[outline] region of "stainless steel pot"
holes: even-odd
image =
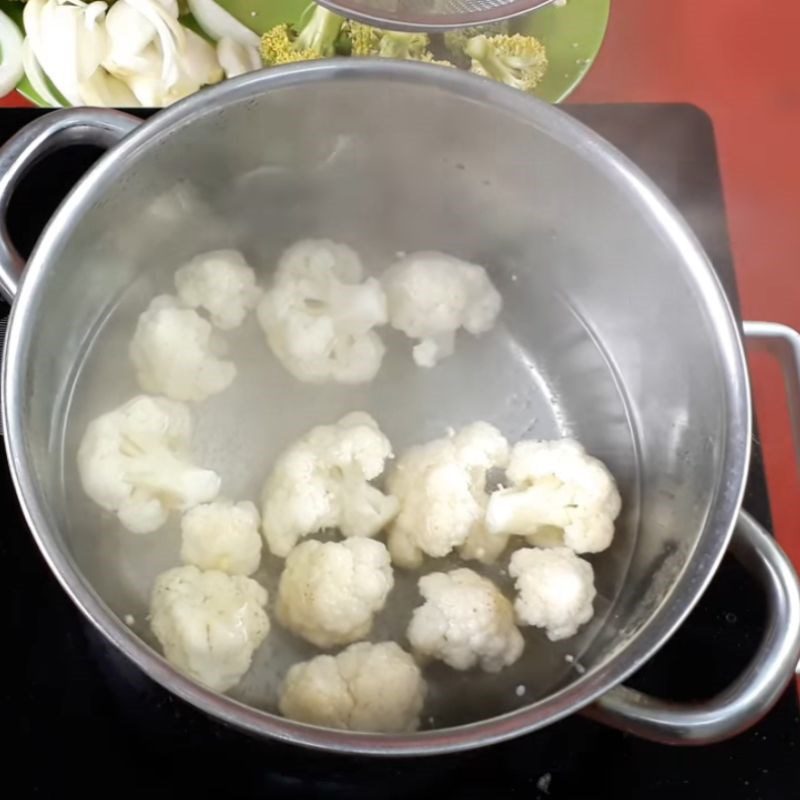
[[[51,149],[81,141],[109,149],[57,210],[25,268],[0,227],[0,287],[13,304],[3,370],[3,415],[7,452],[20,502],[42,553],[71,598],[112,643],[155,680],[211,715],[255,733],[328,750],[381,754],[437,753],[475,747],[532,731],[577,710],[621,729],[663,742],[704,743],[735,734],[766,712],[789,681],[800,654],[800,595],[794,571],[775,543],[740,508],[750,455],[750,394],[740,331],[708,259],[681,218],[649,180],[612,147],[561,111],[491,82],[453,70],[393,61],[334,60],[251,74],[196,95],[142,124],[122,112],[70,109],[47,115],[18,134],[0,153],[0,218],[27,167]],[[233,698],[212,693],[172,669],[150,645],[145,619],[147,590],[156,570],[177,562],[174,534],[127,537],[91,508],[74,485],[74,446],[86,419],[135,393],[124,349],[137,314],[153,292],[168,285],[175,265],[204,248],[234,245],[265,262],[295,237],[329,235],[358,245],[374,264],[393,251],[436,247],[486,264],[506,300],[501,325],[488,338],[461,342],[457,356],[423,376],[404,354],[388,360],[376,382],[356,391],[299,387],[279,371],[265,372],[266,355],[247,351],[242,389],[200,413],[209,458],[236,496],[252,495],[276,450],[304,428],[357,406],[375,413],[397,446],[477,417],[497,422],[510,436],[574,434],[612,467],[624,493],[625,509],[612,550],[594,559],[600,596],[596,621],[560,649],[529,634],[528,655],[506,675],[488,678],[448,675],[435,691],[436,729],[396,737],[322,730],[285,720],[259,705],[259,693],[301,654],[276,632],[248,682]],[[769,625],[747,671],[719,697],[692,706],[667,703],[621,686],[678,628],[708,584],[729,545],[761,581],[769,601]],[[797,390],[800,335],[780,326],[749,322],[744,332],[784,353],[790,385]],[[377,635],[397,635],[399,622],[380,622]],[[128,612],[138,617],[135,629],[122,622]],[[521,683],[531,690],[521,699],[513,688]],[[264,406],[254,418],[253,394]],[[230,469],[231,457],[248,469]]]

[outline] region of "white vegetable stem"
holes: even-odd
[[[154,28],[160,43],[163,60],[161,71],[161,80],[167,89],[171,89],[179,81],[181,73],[179,62],[179,52],[186,48],[185,28],[158,3],[153,0],[123,0],[141,14]]]
[[[257,48],[241,44],[226,36],[219,39],[217,43],[217,58],[227,78],[232,78],[262,68],[261,59]]]
[[[2,60],[0,62],[0,96],[4,96],[14,89],[24,73],[23,64],[23,39],[21,33],[15,23],[4,13],[0,10],[0,48]]]
[[[63,106],[63,102],[52,92],[44,72],[32,50],[30,39],[26,38],[23,43],[22,54],[24,71],[31,85],[40,98],[46,102],[50,107],[59,107]]]
[[[204,32],[216,41],[226,37],[244,46],[259,47],[259,36],[248,28],[213,0],[188,0],[188,6],[195,19]]]

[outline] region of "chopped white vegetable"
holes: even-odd
[[[483,522],[487,497],[485,489],[487,474],[492,468],[505,466],[508,455],[508,443],[497,429],[485,422],[477,422],[463,428],[455,435],[410,448],[399,457],[387,479],[387,490],[399,500],[400,510],[389,529],[388,544],[394,563],[409,568],[419,567],[424,556],[443,557],[457,547],[464,546],[463,556],[488,562],[496,558],[505,546],[505,542],[486,544]]]
[[[213,327],[195,311],[181,306],[175,297],[162,295],[155,298],[140,316],[129,350],[130,356],[136,370],[139,384],[145,391],[162,394],[173,399],[198,402],[224,390],[233,382],[237,371],[233,362],[218,357],[224,350],[224,341],[212,337]]]
[[[258,48],[260,41],[260,37],[244,25],[230,13],[213,0],[187,0],[187,4],[197,23],[206,34],[216,41],[226,37],[239,44],[253,48]]]
[[[217,43],[217,58],[227,78],[233,78],[259,69],[263,66],[258,48],[239,43],[228,37],[221,37]]]
[[[26,38],[23,43],[23,61],[25,74],[34,90],[45,103],[51,107],[59,107],[63,106],[63,102],[53,91],[31,47],[30,38]]]
[[[483,334],[493,327],[502,305],[502,298],[490,280],[484,268],[438,252],[419,252],[406,255],[388,269],[381,279],[387,294],[390,325],[420,342],[413,348],[414,361],[421,367],[431,367],[454,352],[456,330],[462,327],[473,335]]]
[[[593,617],[593,601],[596,593],[592,566],[567,547],[549,548],[526,548],[515,551],[511,556],[509,574],[516,579],[516,586],[519,593],[515,603],[517,618],[522,623],[544,629],[552,642],[574,635],[580,627]]]
[[[486,672],[496,672],[516,661],[523,651],[524,641],[515,623],[512,605],[491,581],[466,568],[460,568],[447,573],[430,573],[419,580],[419,590],[426,602],[414,611],[407,632],[413,651],[420,656],[438,659],[458,670],[467,670],[477,665]]]
[[[156,39],[156,30],[150,21],[125,0],[118,0],[109,9],[106,16],[106,30],[108,38],[108,49],[104,57],[103,64],[109,71],[119,75],[126,75],[146,67],[146,62],[141,53]]]
[[[137,99],[124,82],[109,73],[99,66],[91,76],[79,84],[79,91],[84,104],[94,106],[132,108],[139,106]]]
[[[263,491],[262,523],[264,536],[272,554],[285,557],[301,537],[326,529],[337,528],[346,537],[368,537],[376,535],[397,513],[397,499],[385,495],[369,483],[383,472],[385,462],[391,455],[391,445],[372,417],[362,412],[354,412],[344,417],[335,424],[315,427],[281,454],[265,483]]]
[[[188,96],[205,86],[217,83],[225,76],[217,59],[215,48],[193,31],[178,25],[181,30],[180,48],[174,51],[169,61],[165,58],[155,43],[148,46],[140,55],[142,60],[141,65],[127,76],[126,80],[130,88],[143,106],[165,107]]]
[[[565,545],[578,553],[591,553],[603,551],[611,544],[614,532],[614,522],[621,509],[621,499],[613,478],[602,462],[586,453],[582,445],[570,438],[552,441],[521,441],[512,450],[506,473],[513,487],[494,492],[490,497],[486,515],[486,526],[491,534],[515,534],[527,536],[530,543],[539,546]]]
[[[324,542],[309,540],[300,544],[289,554],[279,583],[277,607],[277,619],[291,631],[321,648],[328,648],[357,641],[369,633],[376,613],[382,609],[394,582],[388,551],[382,543],[365,538],[354,538],[341,542]]]
[[[266,292],[258,308],[258,317],[271,349],[287,370],[300,380],[315,383],[333,381],[343,383],[360,383],[372,380],[380,368],[385,348],[374,328],[387,322],[386,298],[379,282],[373,278],[363,279],[363,268],[357,253],[345,245],[326,240],[303,240],[286,250],[279,261],[273,288]]]
[[[486,529],[485,525],[482,520],[481,523],[475,526],[465,542],[458,549],[459,555],[465,560],[471,560],[478,561],[484,564],[494,564],[506,548],[510,537],[499,534],[491,534]]]
[[[260,518],[254,503],[243,501],[235,504],[227,500],[217,500],[211,503],[197,506],[186,513],[181,520],[182,538],[181,557],[184,563],[191,564],[205,570],[217,570],[231,574],[250,575],[257,570],[261,559],[262,539],[259,528]]]
[[[231,576],[218,571],[203,572],[193,565],[172,568],[158,576],[152,593],[150,613],[152,630],[162,647],[167,660],[183,672],[212,689],[223,692],[235,686],[250,667],[253,653],[268,635],[270,624],[265,609],[268,597],[266,590],[252,579],[241,576]]]
[[[108,45],[104,22],[106,3],[96,2],[88,4],[69,2],[62,0],[28,0],[23,11],[23,24],[34,55],[48,77],[68,102],[74,105],[82,105],[81,84],[93,74],[105,57]]]
[[[24,74],[23,61],[23,37],[17,25],[9,18],[5,12],[0,11],[0,58],[0,96],[4,96],[13,91]]]
[[[89,424],[78,449],[77,462],[83,487],[89,497],[106,510],[116,513],[123,525],[133,533],[149,533],[163,526],[171,510],[185,511],[194,506],[211,500],[219,493],[220,479],[216,473],[194,466],[189,455],[191,416],[188,408],[183,404],[163,398],[140,395],[114,410],[102,415]]]
[[[336,656],[322,655],[290,667],[282,687],[278,708],[284,716],[301,722],[330,728],[379,733],[398,733],[415,731],[419,726],[419,716],[424,703],[427,687],[419,669],[411,656],[393,642],[374,644],[362,642],[350,646]]]
[[[183,304],[192,308],[200,307],[208,311],[212,323],[220,329],[229,330],[240,326],[249,310],[256,307],[261,294],[256,284],[255,274],[240,252],[233,250],[219,250],[198,255],[176,272],[175,283],[177,294]]]

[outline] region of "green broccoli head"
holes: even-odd
[[[343,27],[345,20],[322,6],[315,5],[308,19],[299,29],[294,26],[286,24],[277,25],[262,35],[260,50],[263,62],[267,65],[276,65],[328,57],[336,54],[337,42]]]
[[[308,20],[298,33],[295,42],[296,50],[309,50],[320,53],[323,57],[333,56],[336,51],[336,43],[345,21],[342,17],[321,6],[315,6],[313,12]]]
[[[523,91],[532,91],[539,83],[547,70],[547,60],[545,48],[538,40],[533,37],[516,34],[511,36],[500,35],[489,37],[481,35],[470,38],[464,47],[464,53],[472,59],[470,69],[473,73],[491,78]]]
[[[482,26],[456,29],[446,31],[443,36],[444,44],[447,50],[455,57],[463,57],[464,53],[464,49],[468,40],[479,35],[491,36],[502,35],[508,35],[510,31],[510,24],[507,20]]]
[[[399,59],[428,60],[430,39],[426,33],[412,33],[384,30],[350,20],[347,24],[349,36],[351,43],[351,56],[374,56]]]

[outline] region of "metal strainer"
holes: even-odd
[[[342,15],[369,24],[390,29],[431,31],[489,24],[518,16],[549,4],[554,0],[320,0],[320,4]]]

